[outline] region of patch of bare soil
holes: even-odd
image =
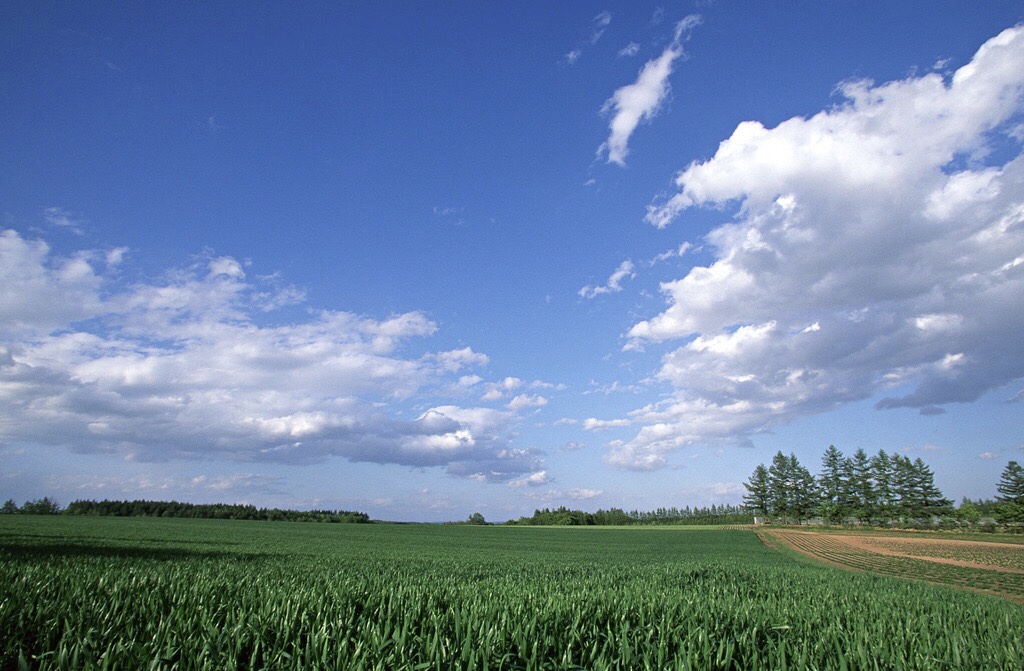
[[[998,595],[1019,602],[1024,601],[1019,575],[1024,574],[1024,547],[1018,544],[933,538],[887,536],[866,534],[839,534],[817,531],[774,528],[759,530],[758,534],[766,545],[780,544],[818,561],[847,570],[878,573],[916,579],[974,591]],[[983,585],[975,585],[973,580],[952,575],[947,579],[931,571],[917,571],[898,564],[887,564],[886,557],[895,562],[906,560],[923,563],[918,566],[945,565],[978,572],[977,576],[997,574],[1006,575],[1008,582],[986,578]]]
[[[1024,574],[1024,569],[1018,568],[1000,563],[979,562],[972,551],[976,549],[988,551],[994,549],[1010,554],[1019,555],[1019,561],[1024,564],[1024,546],[978,541],[965,541],[949,539],[935,539],[921,538],[905,539],[889,537],[883,538],[853,535],[829,535],[830,539],[843,541],[853,547],[880,555],[910,558],[937,563],[963,567],[1010,573]],[[971,560],[953,558],[958,554],[972,556]],[[941,553],[935,554],[936,548]]]

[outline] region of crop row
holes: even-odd
[[[780,532],[776,531],[791,547],[829,562],[857,570],[866,571],[882,575],[921,580],[953,586],[989,591],[1020,599],[1024,596],[1024,574],[941,563],[910,557],[881,554],[850,545],[842,539],[820,534]]]
[[[1024,571],[1024,546],[1018,545],[983,544],[952,541],[942,542],[934,542],[927,540],[914,540],[894,539],[881,537],[866,539],[868,544],[887,550],[910,554],[918,557],[948,559]]]

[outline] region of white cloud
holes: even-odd
[[[577,500],[589,500],[598,497],[603,494],[603,490],[590,488],[576,488],[568,490],[565,494],[566,498]]]
[[[630,57],[634,56],[639,52],[640,46],[637,42],[631,42],[617,53],[621,57]]]
[[[601,38],[612,20],[612,16],[610,12],[606,11],[602,11],[592,19],[592,26],[590,38],[590,42],[592,45],[597,43]]]
[[[1001,457],[1001,453],[986,451],[978,455],[980,459],[985,460],[993,460],[997,459]]]
[[[621,284],[624,279],[633,279],[636,275],[634,265],[629,259],[621,263],[614,272],[610,275],[606,284],[602,286],[585,286],[578,291],[578,295],[584,298],[592,298],[603,294],[620,292],[622,288]]]
[[[531,487],[542,486],[550,482],[550,478],[547,473],[548,472],[542,470],[523,478],[511,481],[506,485],[512,488]]]
[[[37,240],[25,240],[13,230],[0,231],[0,292],[0,338],[8,338],[46,333],[68,322],[90,318],[98,314],[101,304],[99,293],[102,281],[90,263],[88,253],[66,258],[52,258],[47,243]]]
[[[526,408],[538,408],[547,405],[548,399],[541,395],[518,394],[509,402],[508,407],[515,412]]]
[[[43,211],[43,217],[50,225],[58,228],[67,230],[77,235],[81,235],[84,233],[82,226],[84,222],[74,216],[71,212],[59,207],[46,207]]]
[[[595,46],[601,39],[612,20],[612,16],[610,12],[606,11],[602,11],[592,19],[588,30],[588,34],[585,40],[586,43],[576,47],[565,54],[562,58],[560,62],[565,65],[573,65],[582,57],[584,46]]]
[[[643,427],[632,440],[612,446],[609,462],[638,469],[663,466],[669,453],[691,444],[738,440],[774,425],[893,389],[880,408],[912,407],[933,415],[947,403],[966,402],[1024,376],[1024,346],[1020,308],[1024,294],[1024,206],[1024,155],[1006,134],[1024,109],[1024,28],[1009,29],[981,47],[972,61],[947,79],[934,73],[879,85],[859,80],[842,85],[843,103],[808,118],[793,118],[769,129],[754,121],[741,123],[709,161],[693,163],[677,176],[678,193],[648,211],[649,222],[664,228],[686,207],[736,205],[736,220],[711,231],[707,240],[715,250],[714,263],[692,268],[683,278],[661,284],[669,306],[660,314],[632,326],[628,348],[677,339],[687,343],[665,354],[656,377],[674,389],[664,400],[631,413],[630,419]],[[1016,150],[1011,158],[994,164],[985,151],[996,140]]]
[[[298,300],[294,290],[269,286],[248,278],[240,262],[230,257],[201,257],[189,268],[170,271],[160,282],[121,285],[117,274],[105,273],[102,267],[123,254],[83,252],[67,258],[53,258],[45,242],[26,240],[14,231],[3,231],[0,238],[0,378],[0,442],[65,445],[77,450],[111,452],[133,460],[204,459],[309,463],[336,456],[358,461],[441,467],[456,475],[482,474],[485,479],[501,481],[538,470],[539,458],[531,452],[509,450],[507,434],[518,409],[541,406],[540,397],[525,397],[508,411],[441,405],[413,420],[403,419],[402,404],[406,399],[425,399],[478,383],[480,378],[460,374],[468,367],[486,365],[489,358],[468,348],[410,356],[403,354],[412,341],[434,334],[438,327],[419,311],[373,319],[345,312],[321,311],[300,322],[268,327],[256,321],[269,304]],[[507,391],[521,386],[523,381],[509,376],[497,386]]]
[[[658,254],[651,258],[648,264],[652,266],[670,259],[684,256],[689,251],[692,249],[692,244],[688,242],[685,242],[677,247]]]
[[[489,357],[483,354],[475,352],[469,347],[461,349],[438,353],[433,353],[426,355],[425,360],[436,362],[440,369],[446,372],[457,372],[467,367],[476,366],[485,366],[489,364]],[[480,380],[476,378],[475,382]]]
[[[139,475],[129,476],[60,475],[47,478],[47,485],[55,489],[66,492],[71,496],[81,493],[90,497],[99,497],[115,499],[147,497],[157,498],[166,497],[169,493],[179,497],[186,493],[189,498],[214,502],[242,502],[248,497],[285,494],[284,478],[252,473],[235,473],[215,476],[200,475],[192,477]]]
[[[597,151],[598,156],[607,155],[607,162],[624,166],[629,151],[628,141],[640,122],[654,118],[658,113],[670,90],[668,79],[672,72],[674,62],[685,54],[681,44],[689,37],[689,32],[700,23],[700,16],[691,15],[676,24],[673,40],[658,58],[648,61],[641,69],[635,82],[620,88],[603,104],[602,113],[613,115],[609,124],[610,135]]]
[[[489,401],[498,401],[503,399],[508,394],[522,387],[524,383],[521,379],[509,376],[497,382],[487,383],[484,385],[485,391],[480,400]]]
[[[589,431],[601,431],[613,428],[628,426],[633,422],[627,419],[602,420],[594,418],[588,418],[583,421],[583,429]]]

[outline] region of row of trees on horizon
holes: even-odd
[[[564,507],[537,509],[532,516],[509,520],[505,524],[536,526],[583,526],[668,525],[673,524],[704,525],[752,524],[757,514],[785,523],[820,518],[826,523],[929,525],[938,520],[974,525],[984,516],[1009,527],[1024,528],[1024,467],[1010,460],[998,483],[996,500],[964,500],[957,509],[935,486],[933,473],[924,461],[882,451],[871,457],[861,448],[848,458],[832,444],[823,454],[821,471],[816,477],[793,456],[777,452],[769,466],[758,465],[745,486],[748,491],[741,505],[723,504],[704,507],[660,508],[651,511],[600,509],[593,513]],[[196,504],[173,501],[75,500],[65,509],[55,500],[45,496],[19,506],[10,498],[0,508],[0,514],[56,514],[127,517],[132,516],[346,523],[364,523],[372,521],[366,513],[340,510],[288,510],[236,504]],[[477,512],[461,524],[488,524]]]
[[[929,524],[936,520],[953,519],[970,524],[977,522],[983,512],[990,513],[1000,524],[1013,525],[1024,523],[1024,469],[1011,460],[996,489],[1001,493],[995,502],[965,500],[957,510],[935,485],[933,471],[920,457],[912,461],[908,456],[882,451],[871,457],[861,448],[847,458],[832,444],[823,454],[821,471],[816,477],[791,454],[787,456],[780,451],[773,457],[770,466],[758,465],[745,485],[748,491],[743,502],[754,512],[782,522],[798,522],[818,517],[828,524],[858,523],[876,525],[899,524]]]
[[[361,512],[338,510],[315,510],[303,511],[272,508],[257,508],[252,505],[230,504],[196,504],[173,501],[158,501],[136,500],[131,501],[111,500],[96,501],[88,500],[76,500],[63,509],[55,500],[45,497],[38,500],[28,501],[20,507],[12,500],[8,500],[0,509],[0,513],[13,514],[54,514],[125,517],[157,517],[281,521],[344,523],[365,523],[370,521],[369,515]]]
[[[533,516],[510,520],[507,524],[534,526],[579,526],[602,525],[622,526],[631,525],[707,525],[752,524],[754,513],[742,505],[722,504],[705,507],[661,508],[651,511],[641,511],[635,510],[627,512],[618,508],[607,510],[600,509],[593,513],[561,507],[553,510],[547,508],[535,510]]]

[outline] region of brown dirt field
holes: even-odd
[[[914,538],[910,539],[892,538],[882,538],[852,535],[844,537],[845,541],[853,547],[888,556],[904,557],[969,568],[977,568],[1002,572],[1024,574],[1024,546],[977,541],[965,541],[949,539],[930,539]],[[1013,564],[981,562],[962,559],[954,559],[944,555],[950,554],[954,555],[961,554],[974,555],[971,551],[975,549],[985,551],[997,551],[1011,559]],[[945,551],[937,556],[928,552],[935,549]]]
[[[769,538],[795,551],[827,564],[847,570],[876,572],[872,567],[882,556],[931,563],[1004,574],[1024,575],[1024,546],[1017,544],[955,539],[909,537],[905,538],[888,535],[858,534],[774,528],[758,529],[758,534],[766,545],[772,545]],[[999,594],[1015,601],[1024,600],[1012,587],[1010,593]],[[922,579],[932,582],[927,578],[905,573],[903,577]],[[994,592],[990,589],[973,591]],[[950,586],[961,586],[941,581]]]
[[[855,549],[885,556],[901,557],[957,566],[1002,572],[1024,574],[1024,546],[1011,544],[977,541],[966,541],[950,539],[912,538],[848,534],[833,534],[811,531],[800,531],[785,529],[765,530],[792,548],[805,554],[816,556],[813,552],[803,549],[803,544],[793,542],[792,535],[814,536]],[[996,550],[1012,558],[1012,565],[956,559],[928,553],[937,547],[947,555],[970,554],[972,549]]]

